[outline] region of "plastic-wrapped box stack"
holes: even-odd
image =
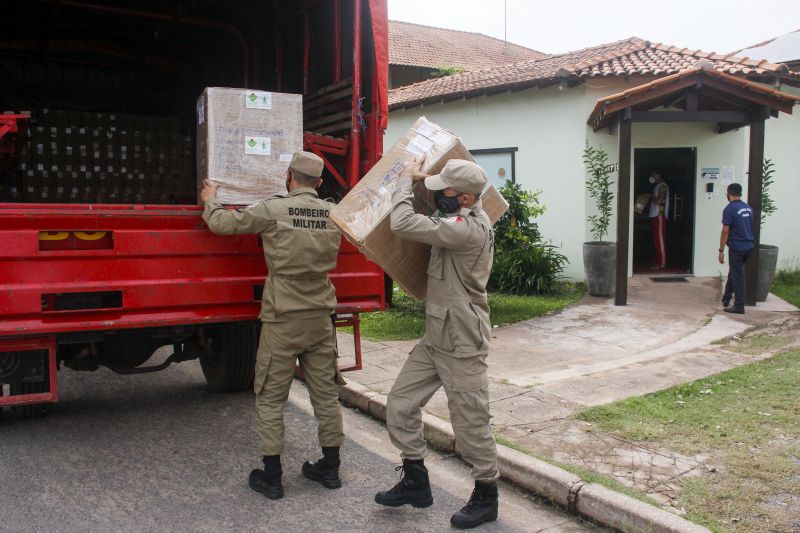
[[[473,161],[472,156],[456,135],[421,117],[414,124],[331,212],[331,218],[343,232],[367,257],[378,264],[407,292],[418,298],[425,298],[427,285],[427,269],[431,246],[398,239],[390,229],[391,196],[396,184],[396,180],[408,161],[424,156],[423,171],[429,174],[439,173],[449,159],[464,159]],[[508,204],[493,186],[489,186],[481,195],[482,206],[492,222],[496,222],[508,208]],[[436,210],[431,194],[422,183],[416,183],[414,190],[414,208],[417,213],[432,215]]]
[[[217,198],[222,203],[239,205],[252,203],[285,192],[285,172],[294,152],[302,149],[303,136],[302,95],[224,88],[206,88],[197,101],[197,176],[200,183],[205,177],[218,184]]]
[[[10,201],[72,203],[137,203],[168,204],[193,200],[196,195],[192,166],[192,138],[179,134],[179,123],[177,118],[108,113],[80,112],[43,108],[33,114],[27,128],[25,144],[21,152],[17,168],[18,178],[0,190],[0,200]]]

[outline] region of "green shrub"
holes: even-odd
[[[563,271],[569,260],[560,252],[558,247],[549,242],[544,242],[534,219],[540,216],[545,210],[539,199],[540,192],[525,191],[518,185],[509,181],[499,190],[509,204],[509,210],[495,223],[495,250],[494,263],[489,284],[490,289],[515,294],[552,294],[560,291]]]
[[[497,290],[513,294],[553,294],[560,290],[563,270],[568,263],[567,257],[560,253],[558,247],[550,243],[536,243],[527,245],[495,255],[495,262],[492,273],[493,287]]]

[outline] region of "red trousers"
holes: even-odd
[[[657,267],[662,268],[666,266],[667,257],[666,238],[666,218],[664,214],[660,214],[656,217],[650,218],[653,237],[653,244],[655,252],[655,263]]]

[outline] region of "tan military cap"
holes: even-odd
[[[292,160],[289,165],[290,169],[311,177],[320,177],[323,171],[324,163],[320,157],[313,153],[302,151],[298,151],[293,154]]]
[[[488,177],[481,167],[475,163],[466,160],[452,159],[447,162],[440,174],[430,176],[425,179],[425,185],[428,190],[441,190],[449,187],[461,192],[475,194],[481,193],[484,189],[488,181]]]

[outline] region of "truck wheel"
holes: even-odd
[[[211,347],[200,352],[200,362],[203,373],[210,388],[216,392],[238,392],[251,387],[254,377],[254,369],[260,330],[259,324],[232,324],[219,327],[205,329],[204,333]]]
[[[49,403],[41,403],[39,404],[34,404],[15,406],[11,407],[12,412],[18,417],[24,419],[30,419],[43,416],[48,412]],[[42,393],[49,391],[49,385],[47,381],[42,382],[22,383],[12,383],[10,386],[10,394],[13,395]]]

